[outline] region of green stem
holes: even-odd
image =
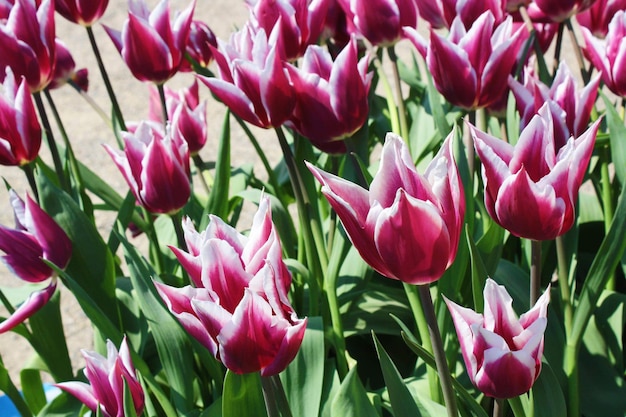
[[[400,134],[409,146],[409,152],[410,150],[409,131],[405,106],[402,92],[402,88],[398,65],[398,58],[395,52],[394,46],[389,46],[387,49],[388,55],[392,63],[392,71],[396,92],[396,97],[397,111],[399,122],[399,132]]]
[[[574,45],[574,51],[581,73],[582,78],[585,84],[589,83],[590,75],[590,71],[585,70],[585,66],[584,59],[582,49],[577,39],[573,26],[572,19],[568,18],[565,22],[569,32],[572,45]]]
[[[41,121],[44,132],[50,151],[57,176],[62,189],[71,195],[71,188],[68,180],[65,174],[59,152],[52,132],[51,127],[41,96],[40,92],[33,93],[33,95]]]
[[[197,152],[196,154],[195,154],[191,156],[192,160],[198,171],[198,176],[200,180],[200,182],[207,196],[210,194],[210,188],[204,176],[203,172],[204,162],[201,157]]]
[[[564,25],[563,23],[559,23],[556,41],[555,44],[554,60],[553,64],[554,68],[554,72],[558,68],[560,60],[563,39]]]
[[[178,248],[184,251],[188,250],[184,234],[184,231],[182,227],[182,213],[180,210],[175,213],[171,214],[170,217],[173,223],[177,239]]]
[[[424,311],[424,315],[427,323],[431,342],[436,363],[442,390],[444,402],[447,410],[448,417],[458,417],[458,410],[451,375],[447,361],[443,344],[436,317],[433,303],[428,285],[419,285],[418,288],[420,297]]]
[[[265,401],[268,417],[292,417],[292,413],[290,409],[286,395],[281,381],[278,375],[273,375],[271,376],[261,377],[263,395]]]
[[[121,110],[115,94],[114,92],[103,61],[91,26],[87,26],[86,28],[91,46],[96,58],[99,69],[113,108],[113,112],[119,124],[121,130],[127,130]]]
[[[509,398],[507,401],[515,417],[526,417],[526,414],[520,398],[518,395],[517,397]]]
[[[493,416],[494,417],[504,417],[505,413],[505,403],[504,399],[494,399]]]
[[[570,417],[579,417],[580,415],[579,383],[578,364],[578,342],[572,342],[568,341],[565,348],[564,366],[568,384],[568,410],[567,415]]]
[[[381,62],[378,56],[374,53],[372,53],[373,59],[373,63],[378,73],[379,79],[382,83],[385,93],[391,126],[391,130],[396,133],[400,132],[400,125],[397,108],[393,98],[393,91],[385,73]]]
[[[167,131],[168,116],[168,112],[166,98],[165,94],[164,85],[163,83],[159,83],[161,84],[157,84],[157,89],[158,91],[161,104],[163,122],[165,131]]]
[[[142,208],[144,212],[144,216],[148,224],[149,230],[148,236],[151,242],[150,249],[155,259],[157,270],[157,274],[162,275],[165,269],[163,257],[160,247],[160,245],[154,222],[155,221],[152,215],[149,211],[144,208]]]
[[[262,390],[265,404],[268,417],[280,417],[280,413],[276,402],[274,388],[272,383],[269,379],[269,377],[261,377],[262,386]]]
[[[26,176],[35,200],[39,204],[39,195],[36,181],[34,173],[34,163],[30,161],[30,163],[20,166],[24,172]]]
[[[564,317],[564,323],[566,335],[571,334],[573,323],[573,312],[571,292],[569,282],[569,270],[566,253],[564,240],[562,236],[556,237],[556,244],[558,268],[558,280],[561,297],[561,301],[563,305]]]
[[[331,318],[333,336],[334,344],[336,352],[337,370],[340,380],[344,379],[348,372],[349,368],[346,357],[346,347],[343,327],[337,294],[337,282],[338,274],[334,273],[332,274],[328,274],[325,287],[325,291]]]
[[[531,255],[530,278],[530,295],[529,299],[531,308],[535,304],[541,292],[541,270],[542,248],[542,241],[531,240]]]
[[[600,151],[601,175],[602,196],[602,200],[604,212],[604,227],[605,233],[607,233],[611,225],[614,216],[613,195],[609,170],[609,165],[611,162],[610,152],[608,147],[603,147]],[[607,282],[606,289],[613,290],[615,287],[615,274],[612,273]]]

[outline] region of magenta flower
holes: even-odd
[[[65,44],[58,38],[56,40],[56,62],[55,62],[53,78],[48,86],[48,89],[54,89],[59,88],[69,82],[71,82],[75,88],[85,91],[88,91],[88,70],[84,68],[76,70],[76,65],[71,53]]]
[[[6,22],[0,22],[0,48],[2,52],[0,56],[0,69],[9,66],[17,78],[24,76],[31,91],[36,92],[45,88],[53,78],[55,58],[55,37],[54,4],[47,0],[43,0],[40,4],[34,0],[16,0],[15,4],[11,9]],[[0,70],[1,81],[4,81],[5,74],[4,70]]]
[[[510,398],[518,396],[530,390],[540,373],[544,342],[544,334],[547,324],[547,309],[550,296],[549,287],[537,301],[533,308],[518,318],[512,307],[512,299],[504,286],[497,285],[492,279],[488,278],[484,290],[484,315],[467,308],[462,307],[444,297],[454,323],[468,374],[473,384],[485,395],[496,398]]]
[[[286,124],[308,139],[321,150],[332,153],[345,152],[345,146],[341,140],[356,132],[367,120],[369,108],[368,96],[372,75],[367,73],[368,57],[358,59],[356,39],[354,37],[333,62],[330,53],[322,47],[312,45],[308,48],[300,68],[292,65],[287,66],[296,96],[296,105],[292,115]]]
[[[357,185],[308,164],[309,169],[322,185],[322,192],[338,215],[350,239],[364,260],[373,268],[384,276],[413,284],[427,284],[437,280],[452,263],[456,255],[463,222],[465,206],[463,189],[452,152],[452,136],[448,136],[439,152],[428,166],[423,176],[417,172],[406,146],[399,136],[389,133],[383,147],[379,169],[372,182],[369,191]]]
[[[626,46],[626,11],[620,10],[614,16],[609,25],[608,32],[604,40],[594,37],[586,27],[580,27],[585,41],[584,52],[595,68],[601,72],[603,81],[612,92],[626,98],[626,57],[624,53]]]
[[[533,0],[528,6],[528,14],[533,20],[542,21],[562,22],[571,17],[591,7],[596,0]]]
[[[626,10],[626,0],[596,0],[591,7],[583,12],[576,15],[576,18],[580,25],[587,28],[595,36],[599,38],[603,38],[607,35],[609,24],[616,13],[621,10]]]
[[[193,20],[190,26],[190,30],[186,48],[186,51],[192,59],[196,61],[201,66],[206,68],[213,60],[213,52],[211,47],[217,47],[217,38],[207,24],[201,21]],[[192,71],[192,64],[186,59],[183,60],[180,70],[183,71]]]
[[[241,30],[232,34],[227,44],[218,39],[219,48],[213,50],[215,61],[218,67],[219,78],[199,77],[208,88],[238,116],[244,120],[262,128],[277,127],[283,124],[292,113],[295,103],[294,90],[280,57],[280,47],[281,37],[273,38],[274,43],[269,42],[264,30],[255,31],[250,24],[246,24]]]
[[[42,132],[32,98],[26,80],[22,76],[18,86],[9,67],[3,85],[3,97],[0,97],[0,165],[21,166],[34,161],[38,155],[41,146]]]
[[[99,410],[104,417],[124,417],[124,398],[125,384],[131,393],[133,405],[137,415],[141,415],[144,408],[144,394],[143,389],[137,377],[125,336],[121,343],[119,352],[111,341],[107,339],[107,356],[105,357],[96,352],[83,350],[81,351],[86,363],[84,373],[90,384],[77,381],[72,381],[54,384],[58,387],[74,396],[87,406],[94,414]]]
[[[368,40],[371,44],[375,45],[386,46],[394,44],[398,41],[403,38],[403,27],[409,27],[415,29],[418,23],[417,0],[338,0],[345,12],[348,20],[352,21],[358,33]]]
[[[183,60],[189,34],[195,4],[195,0],[181,13],[176,17],[174,22],[170,22],[170,10],[168,0],[162,0],[151,13],[148,9],[145,0],[129,0],[129,14],[121,32],[104,26],[108,34],[114,43],[133,75],[140,81],[148,81],[160,84],[165,82],[178,72]]]
[[[21,279],[30,283],[39,283],[55,275],[54,270],[42,260],[47,260],[63,270],[69,262],[72,252],[72,246],[71,242],[61,227],[27,195],[26,203],[11,189],[10,198],[14,213],[16,226],[13,230],[0,224],[0,250],[4,252],[3,261],[11,271]],[[47,303],[56,290],[56,278],[53,278],[48,286],[41,290],[33,292],[23,304],[6,320],[0,324],[0,333],[10,330],[31,316]]]
[[[575,216],[575,204],[580,186],[592,153],[599,124],[598,120],[578,138],[572,137],[559,149],[555,144],[553,111],[547,102],[522,131],[516,147],[487,134],[471,126],[471,132],[477,153],[482,163],[482,174],[485,185],[485,205],[489,214],[496,222],[516,236],[539,241],[553,239],[567,232],[572,226]]]
[[[285,369],[295,356],[302,342],[307,320],[298,318],[287,297],[291,276],[282,259],[280,241],[271,219],[269,197],[261,200],[248,237],[243,235],[217,217],[212,216],[208,228],[199,234],[187,218],[183,224],[188,253],[176,248],[171,248],[189,275],[194,285],[176,288],[155,282],[158,292],[181,325],[231,371],[241,374],[260,371],[262,376],[275,375]]]
[[[277,29],[277,34],[282,40],[282,46],[281,57],[286,60],[292,61],[302,56],[308,45],[317,43],[322,33],[329,4],[329,0],[245,0],[250,9],[250,23],[256,30],[262,29],[268,34]]]
[[[55,10],[66,19],[72,22],[86,27],[92,25],[100,19],[106,10],[109,0],[55,0]]]
[[[122,132],[125,144],[124,152],[118,151],[109,146],[105,145],[107,151],[121,172],[138,202],[151,213],[164,213],[169,214],[177,212],[186,204],[191,194],[188,143],[171,137],[155,126],[145,122],[141,122],[134,133]]]
[[[426,57],[427,65],[432,75],[436,88],[450,103],[466,109],[476,109],[490,106],[500,100],[507,87],[507,80],[516,61],[520,49],[526,37],[526,31],[521,27],[514,32],[511,17],[507,17],[501,24],[497,25],[493,14],[487,10],[474,23],[468,31],[458,16],[452,24],[448,38],[443,37],[431,29],[429,46],[417,31],[407,28],[405,32],[421,54]]]
[[[521,116],[521,128],[525,127],[531,119],[547,101],[552,100],[564,111],[565,123],[555,123],[555,146],[559,148],[563,147],[570,136],[580,136],[586,130],[597,95],[600,78],[599,74],[590,81],[581,91],[577,91],[576,80],[564,60],[559,65],[551,87],[543,84],[529,67],[525,69],[523,85],[512,77],[509,78],[509,85],[516,99],[518,111]],[[561,126],[567,127],[564,131]]]
[[[497,23],[503,22],[505,15],[505,11],[506,5],[504,0],[471,0],[467,1],[451,0],[416,0],[420,17],[428,22],[432,28],[438,29],[443,28],[450,28],[454,19],[458,16],[466,28],[469,28],[478,17],[484,12],[489,11],[493,14]]]

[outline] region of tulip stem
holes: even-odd
[[[142,207],[144,214],[149,226],[149,239],[151,240],[150,249],[157,265],[157,274],[161,275],[164,271],[164,262],[163,260],[158,237],[154,223],[154,219],[151,213],[146,209]]]
[[[393,91],[385,73],[380,59],[377,54],[373,53],[374,57],[372,61],[377,71],[380,81],[381,81],[386,94],[387,108],[388,108],[391,127],[392,132],[396,133],[400,133],[400,125],[397,108],[393,98]]]
[[[204,176],[203,172],[204,162],[201,156],[197,153],[191,156],[191,157],[198,171],[197,174],[200,180],[202,187],[207,195],[208,196],[209,195],[211,190]]]
[[[34,170],[33,161],[21,166],[21,167],[25,174],[34,196],[35,201],[39,204],[39,194],[36,181],[34,174]]]
[[[555,239],[556,243],[558,270],[558,280],[561,296],[561,301],[563,305],[564,315],[564,324],[566,335],[571,334],[573,323],[573,313],[571,293],[569,282],[569,273],[564,239],[563,236],[559,236]]]
[[[180,210],[170,215],[175,231],[177,239],[177,243],[179,248],[186,252],[188,251],[182,226],[182,214]]]
[[[263,395],[265,400],[268,417],[292,417],[292,413],[281,381],[279,375],[272,375],[270,376],[261,377]]]
[[[611,162],[609,147],[605,146],[600,149],[601,178],[602,194],[602,199],[604,215],[604,225],[605,233],[608,233],[610,227],[614,217],[613,196],[611,185],[611,182],[609,170],[609,165]],[[609,278],[606,285],[606,289],[614,290],[615,286],[615,275],[613,272]]]
[[[418,286],[419,293],[428,327],[431,342],[443,394],[444,401],[447,411],[448,417],[458,417],[458,412],[455,395],[453,387],[451,375],[447,361],[443,344],[436,317],[429,286],[426,284]]]
[[[388,46],[387,51],[388,55],[392,63],[392,71],[396,92],[396,97],[397,111],[399,122],[399,129],[400,134],[407,144],[410,152],[411,148],[410,147],[409,132],[404,101],[402,92],[402,88],[398,65],[398,58],[395,52],[394,46]]]
[[[127,130],[121,110],[106,70],[93,32],[93,28],[90,26],[86,26],[86,28],[92,49],[96,58],[99,69],[113,108],[113,112],[119,124],[121,130]]]
[[[493,417],[504,417],[505,413],[505,403],[503,399],[496,399],[494,400],[493,413]]]
[[[161,104],[162,116],[163,120],[164,130],[167,134],[168,114],[167,103],[165,95],[164,84],[162,83],[158,83],[160,84],[156,84]]]
[[[568,18],[565,22],[566,27],[567,26],[570,36],[571,42],[574,46],[574,51],[581,73],[582,78],[585,84],[589,84],[590,75],[590,71],[587,71],[585,67],[583,54],[581,49],[580,44],[577,39],[573,26],[572,19]]]
[[[578,364],[578,355],[579,341],[574,341],[572,342],[568,340],[565,349],[565,356],[564,360],[565,364],[565,372],[568,382],[568,409],[567,415],[570,417],[579,417],[580,415],[579,385]]]
[[[542,249],[542,241],[531,240],[531,255],[530,278],[530,295],[529,299],[531,308],[536,302],[539,297],[541,290],[541,271]]]

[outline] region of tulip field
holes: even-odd
[[[246,19],[224,36],[215,34],[206,1],[110,0],[0,0],[0,171],[8,196],[4,209],[14,221],[0,224],[0,256],[14,285],[0,287],[0,401],[0,417],[141,417],[621,417],[626,415],[626,353],[626,0],[240,0],[227,5],[245,9]],[[90,345],[76,348],[66,337],[66,313],[61,297],[73,300],[93,334]],[[73,105],[93,113],[106,127],[104,133],[95,125],[80,143],[65,126]],[[10,335],[29,345],[34,355],[18,365],[7,356]],[[78,54],[56,29],[64,25],[80,28],[86,48]],[[121,64],[146,100],[130,109],[126,102],[134,96],[114,67]],[[120,183],[96,170],[94,159],[119,173]],[[104,135],[104,142],[85,151],[76,146]],[[93,66],[78,65],[87,50]],[[73,100],[59,100],[59,92],[73,94]],[[117,60],[101,53],[109,47]],[[207,110],[221,108],[221,118]]]

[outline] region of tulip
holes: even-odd
[[[122,132],[125,145],[124,152],[118,151],[109,146],[105,145],[107,151],[123,175],[138,202],[147,210],[152,213],[160,213],[173,214],[180,210],[186,203],[191,195],[189,157],[188,146],[186,142],[171,137],[169,133],[165,134],[158,128],[145,122],[141,122],[134,133]]]
[[[372,182],[369,191],[348,181],[307,164],[312,173],[322,185],[322,192],[338,215],[351,241],[362,257],[370,266],[384,276],[412,284],[427,284],[437,280],[452,263],[456,255],[460,233],[462,228],[465,206],[462,185],[452,152],[452,135],[448,136],[439,152],[428,166],[423,176],[417,172],[406,146],[399,136],[389,133],[385,139],[379,169]]]
[[[488,278],[484,289],[485,313],[480,314],[468,308],[462,307],[444,297],[454,323],[461,348],[464,361],[471,381],[485,395],[500,399],[517,397],[530,389],[540,374],[544,340],[544,334],[547,324],[547,309],[550,295],[548,289],[537,301],[533,308],[518,318],[512,307],[512,299],[504,286],[497,285],[492,279]]]
[[[162,0],[151,13],[148,9],[145,0],[129,0],[129,14],[121,32],[104,26],[106,31],[134,76],[141,81],[150,81],[158,84],[162,84],[178,72],[183,60],[189,35],[193,12],[195,5],[195,0],[181,13],[177,16],[174,22],[170,22],[170,12],[168,0]]]
[[[0,69],[7,67],[11,68],[16,77],[24,76],[32,92],[42,91],[52,79],[54,71],[55,55],[55,37],[54,4],[47,0],[43,0],[37,8],[38,1],[33,0],[16,0],[15,4],[11,9],[7,21],[0,23]],[[0,70],[0,81],[4,82],[5,71]]]
[[[141,415],[144,408],[144,394],[143,389],[137,377],[135,369],[131,359],[130,351],[125,336],[120,346],[119,352],[111,341],[107,339],[107,356],[105,357],[96,352],[83,350],[81,351],[86,363],[84,373],[90,384],[77,381],[62,382],[54,385],[74,396],[86,405],[94,415],[99,411],[103,417],[122,417],[126,415],[124,409],[124,398],[125,386],[127,386],[131,396],[136,415]]]
[[[539,241],[553,239],[567,232],[572,226],[575,216],[575,202],[592,153],[599,124],[599,120],[577,138],[572,135],[560,149],[555,144],[553,112],[550,103],[546,103],[522,131],[517,144],[513,146],[503,141],[478,130],[470,125],[470,129],[476,151],[482,163],[482,174],[485,187],[484,199],[486,208],[490,216],[500,225],[516,236]]]
[[[38,155],[41,146],[42,132],[27,83],[23,75],[18,85],[9,68],[3,84],[3,97],[0,97],[0,140],[0,165],[23,166],[35,160]]]
[[[202,67],[206,68],[213,60],[213,53],[210,47],[217,47],[217,39],[212,31],[207,24],[201,21],[194,20],[191,22],[189,36],[187,43],[186,51],[192,59],[198,63]],[[192,71],[191,63],[188,60],[184,59],[181,66],[181,71]]]
[[[538,21],[544,21],[562,22],[575,15],[591,7],[596,0],[535,0],[528,5],[528,13],[531,19]]]
[[[266,33],[270,33],[277,27],[278,35],[282,40],[282,46],[281,57],[286,60],[293,61],[302,56],[308,46],[317,42],[322,32],[326,15],[328,10],[329,0],[245,0],[250,9],[250,23],[257,29],[263,29]]]
[[[197,232],[188,218],[182,224],[189,253],[173,247],[173,251],[189,275],[194,286],[176,288],[155,282],[156,288],[170,310],[186,330],[201,343],[231,371],[240,374],[260,371],[262,376],[271,376],[279,373],[293,360],[302,342],[307,320],[298,318],[286,297],[292,279],[281,257],[281,245],[271,218],[269,198],[265,197],[261,200],[248,237],[243,235],[217,217],[212,215],[207,229],[201,233]]]
[[[86,27],[91,26],[100,19],[106,10],[109,0],[55,0],[55,9],[59,14],[69,21]]]
[[[476,109],[490,106],[500,100],[507,87],[507,81],[526,36],[526,31],[521,27],[513,32],[511,16],[507,17],[501,24],[497,25],[493,14],[487,10],[474,23],[467,31],[459,17],[453,21],[448,39],[431,30],[430,45],[414,30],[407,28],[405,32],[421,54],[426,57],[427,65],[437,89],[450,103],[466,109]]]
[[[403,27],[408,27],[416,29],[418,21],[417,0],[338,0],[344,10],[348,19],[352,21],[358,33],[368,40],[372,45],[383,46],[389,46],[394,44],[403,38]]]
[[[72,243],[65,233],[46,212],[42,209],[28,196],[25,202],[12,190],[10,190],[10,200],[14,212],[16,227],[13,229],[0,225],[0,250],[6,254],[1,258],[9,269],[22,280],[31,283],[39,283],[54,275],[54,270],[43,261],[49,262],[62,269],[66,267],[69,262],[72,252]],[[0,333],[6,332],[24,321],[46,304],[55,292],[57,279],[53,278],[48,286],[41,290],[33,292],[23,304],[6,320],[0,324]]]
[[[531,119],[547,101],[552,100],[564,111],[566,129],[559,129],[554,131],[556,148],[562,148],[571,135],[579,137],[587,127],[596,98],[600,79],[599,75],[595,77],[579,92],[576,88],[576,81],[565,61],[561,61],[550,88],[539,80],[532,70],[527,67],[524,74],[524,81],[523,85],[512,77],[509,78],[509,85],[515,97],[518,110],[521,116],[521,128],[525,127]],[[562,125],[557,123],[555,127]]]
[[[256,31],[250,24],[246,24],[241,30],[231,35],[228,44],[218,39],[218,48],[212,50],[218,68],[219,78],[198,77],[206,86],[240,118],[262,128],[278,127],[283,124],[292,113],[295,103],[294,91],[279,55],[281,38],[273,37],[269,43],[266,33],[263,29]]]
[[[327,50],[317,46],[310,46],[305,54],[301,67],[287,66],[293,84],[296,96],[296,104],[292,115],[286,124],[311,141],[318,148],[327,152],[345,152],[345,146],[341,140],[353,134],[368,120],[368,96],[372,75],[367,73],[368,57],[358,59],[356,38],[345,47],[334,62]]]
[[[466,28],[471,27],[472,23],[483,13],[490,10],[498,23],[504,20],[506,5],[504,0],[490,0],[486,1],[480,0],[463,1],[455,0],[416,0],[419,12],[421,18],[429,22],[432,28],[438,29],[443,28],[450,28],[454,19],[458,16]]]
[[[625,72],[626,59],[623,51],[626,46],[626,11],[620,10],[614,16],[609,25],[608,32],[604,40],[599,39],[594,37],[586,27],[580,27],[585,41],[584,51],[587,57],[602,75],[602,80],[611,91],[619,96],[626,97],[626,70]]]
[[[609,23],[618,11],[626,9],[626,0],[596,0],[591,7],[583,12],[576,15],[576,19],[580,25],[587,28],[595,37],[603,38],[607,36]]]
[[[88,89],[88,71],[85,67],[76,71],[75,62],[70,52],[65,44],[57,38],[56,43],[56,62],[54,68],[53,78],[48,87],[48,89],[54,89],[59,88],[69,82],[76,88],[86,92]]]

